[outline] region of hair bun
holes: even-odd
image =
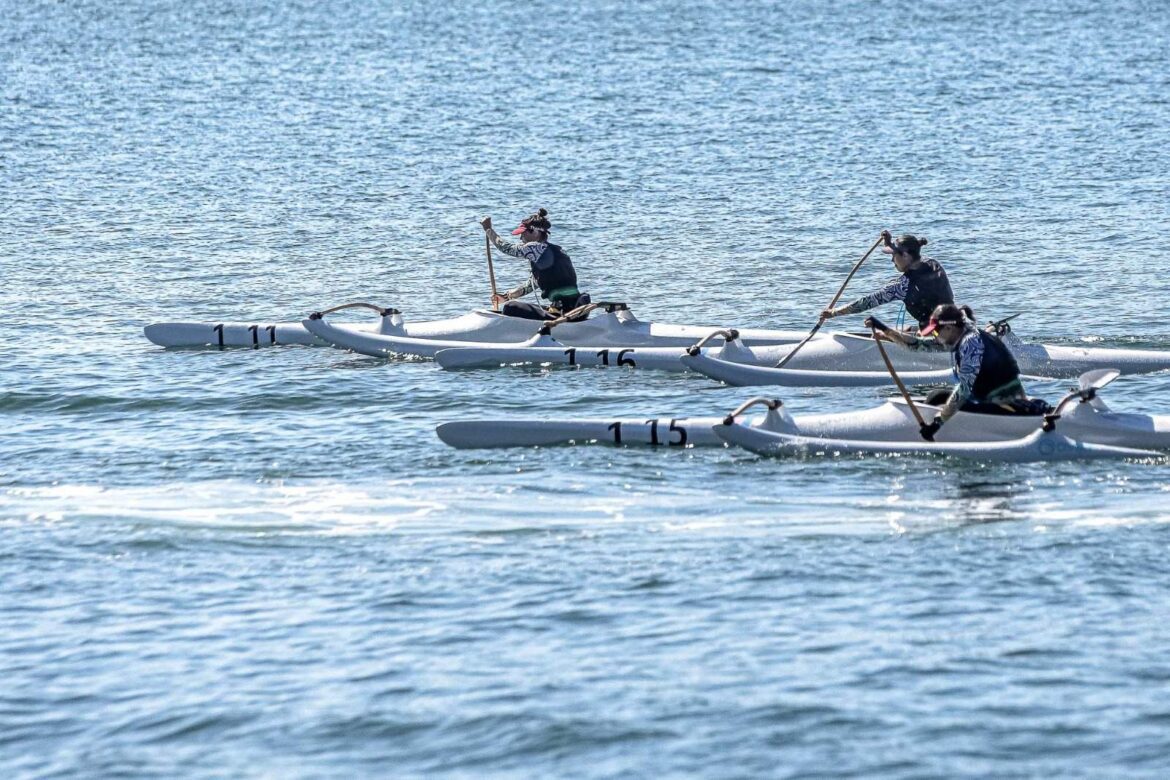
[[[919,244],[920,246],[924,246],[928,244],[928,240],[926,237],[923,237],[919,238]]]
[[[546,217],[548,213],[546,209],[542,207],[538,209],[538,213],[540,217]]]

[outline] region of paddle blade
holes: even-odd
[[[1024,313],[1022,312],[1018,312],[991,323],[994,327],[999,328],[1020,316]]]
[[[1122,373],[1116,369],[1096,369],[1082,374],[1079,378],[1079,388],[1082,392],[1086,392],[1090,390],[1099,390],[1117,379]]]
[[[825,321],[820,319],[807,336],[789,351],[774,367],[778,369],[782,368],[812,339],[813,339]]]

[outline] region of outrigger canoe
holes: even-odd
[[[737,420],[754,405],[765,405],[768,412],[735,424],[770,432],[829,440],[855,442],[916,444],[922,443],[917,422],[905,400],[890,400],[874,408],[827,414],[791,416],[781,401],[755,398],[726,417],[662,417],[572,418],[559,420],[491,419],[452,421],[437,426],[436,433],[443,442],[455,448],[495,448],[597,443],[623,445],[679,446],[718,446],[725,442],[716,431]],[[1047,424],[1059,428],[1060,434],[1074,440],[1126,448],[1170,451],[1170,416],[1112,411],[1099,396],[1100,389],[1117,377],[1116,372],[1098,371],[1082,375],[1078,388],[1064,398],[1050,420],[1043,415],[993,414],[961,411],[936,434],[938,444],[1020,441]]]
[[[704,358],[685,366],[681,353],[645,353],[640,360],[636,350],[692,347],[728,330],[723,328],[641,322],[621,303],[598,304],[593,317],[580,321],[564,321],[553,325],[482,310],[446,320],[408,323],[399,311],[356,302],[330,310],[361,307],[377,311],[380,320],[370,324],[335,324],[318,315],[298,323],[158,323],[145,327],[146,338],[164,347],[264,347],[285,344],[328,345],[378,357],[409,355],[434,358],[440,350],[476,350],[449,354],[439,362],[446,367],[550,364],[643,367],[671,370],[694,370],[733,385],[770,384],[805,387],[820,381],[834,385],[832,378],[772,372],[773,368],[805,335],[799,331],[740,328],[717,349],[702,352]],[[1090,369],[1113,367],[1127,374],[1170,369],[1170,351],[1084,347],[1023,343],[1013,335],[1008,341],[1024,375],[1070,378]],[[882,372],[884,368],[871,337],[844,333],[818,333],[781,371]],[[913,352],[897,348],[888,351],[898,371],[947,371],[950,358],[946,353]],[[871,385],[875,382],[859,377],[836,384]],[[726,364],[759,367],[760,371],[747,371]],[[579,350],[593,347],[591,356]]]
[[[872,337],[835,332],[818,334],[781,370],[772,367],[791,350],[801,333],[790,332],[652,325],[631,319],[627,309],[620,309],[583,322],[542,323],[527,320],[538,331],[518,341],[478,342],[434,336],[423,338],[384,333],[362,332],[314,316],[302,322],[308,332],[338,348],[378,357],[408,355],[436,359],[445,369],[526,365],[553,365],[646,368],[678,371],[693,370],[733,385],[834,386],[870,386],[888,383],[884,366]],[[1110,367],[1127,374],[1170,369],[1170,351],[1077,347],[1025,343],[1013,337],[1008,340],[1024,375],[1071,378],[1090,370]],[[948,352],[914,352],[896,347],[887,351],[893,363],[911,385],[946,382],[951,360]],[[681,348],[687,346],[696,359],[686,360]],[[599,327],[589,332],[582,328],[596,322]],[[717,347],[707,347],[713,339],[722,341]],[[842,375],[847,373],[861,373],[851,379]]]
[[[356,302],[329,309],[326,313],[348,308],[368,308],[378,313],[379,320],[369,323],[330,325],[327,332],[332,340],[321,338],[303,323],[227,322],[165,322],[148,325],[143,329],[147,339],[160,346],[171,348],[257,348],[292,344],[312,346],[329,346],[380,355],[396,353],[419,354],[409,350],[414,342],[396,340],[407,339],[459,342],[464,346],[477,343],[517,344],[533,338],[545,323],[484,310],[476,310],[455,318],[418,322],[408,322],[399,310]],[[692,345],[718,327],[664,324],[640,321],[623,302],[599,305],[589,318],[581,321],[567,321],[555,326],[558,341],[572,346],[591,347],[636,346],[681,347]],[[740,330],[742,341],[755,345],[796,343],[805,335],[799,331],[764,329]]]

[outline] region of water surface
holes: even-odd
[[[926,235],[961,297],[985,319],[1023,311],[1016,332],[1050,342],[1169,348],[1164,228],[1170,221],[1170,13],[1164,3],[737,3],[483,3],[474,8],[423,3],[0,2],[0,306],[11,322],[0,370],[0,766],[6,776],[565,775],[1164,776],[1167,768],[1167,469],[1142,462],[1011,466],[897,459],[775,462],[728,450],[556,449],[457,453],[434,438],[437,422],[471,416],[723,415],[748,395],[694,377],[598,370],[442,371],[429,362],[384,362],[331,350],[161,351],[140,335],[157,320],[288,320],[349,299],[397,307],[416,320],[456,315],[488,300],[478,216],[491,213],[501,228],[544,205],[593,297],[628,301],[643,320],[804,328],[881,228]],[[1118,380],[1106,397],[1119,410],[1169,409],[1164,375]],[[794,413],[872,405],[879,391],[786,390]],[[849,288],[859,294],[890,276],[889,260],[875,256]],[[522,269],[496,258],[502,285],[522,281]],[[1055,400],[1068,382],[1046,382],[1032,390]]]

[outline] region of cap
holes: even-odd
[[[931,314],[927,326],[919,332],[919,336],[928,336],[936,331],[938,327],[946,325],[959,325],[964,323],[965,319],[964,312],[957,306],[953,304],[943,304],[936,307]]]
[[[913,256],[918,258],[922,246],[926,245],[927,242],[926,238],[920,239],[910,234],[904,234],[892,242],[892,246],[883,246],[882,251],[888,254],[892,254],[897,251],[907,252]]]
[[[534,229],[543,231],[547,233],[551,229],[551,225],[547,217],[547,211],[542,207],[538,212],[533,214],[521,221],[520,225],[516,229],[512,231],[512,235],[519,235],[529,229]]]

